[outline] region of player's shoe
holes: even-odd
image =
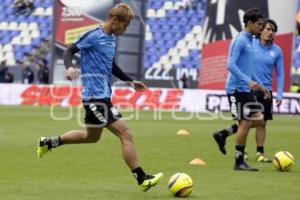
[[[239,164],[235,164],[234,166],[234,170],[249,171],[254,171],[252,172],[257,171],[259,170],[257,168],[253,168],[249,166],[246,162],[242,162]]]
[[[145,175],[144,181],[138,186],[140,187],[142,191],[146,192],[148,190],[152,187],[156,185],[160,180],[163,176],[163,173],[157,173],[159,174],[151,175]]]
[[[48,144],[49,138],[45,137],[40,137],[38,141],[37,151],[37,155],[39,159],[40,158],[45,154],[49,152],[51,148],[50,149]]]
[[[223,136],[221,132],[215,132],[217,133],[213,133],[213,136],[218,145],[220,151],[225,155],[226,153],[225,145],[226,143],[226,137]]]
[[[264,156],[263,154],[259,153],[257,155],[256,161],[259,162],[266,163],[270,163],[273,161],[269,159]]]

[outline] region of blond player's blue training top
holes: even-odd
[[[81,55],[80,63],[83,89],[82,94],[82,99],[85,100],[96,99],[111,98],[111,84],[113,60],[115,55],[115,38],[114,34],[110,35],[104,32],[101,27],[99,27],[89,31],[82,35],[79,39],[75,44],[80,50],[80,57]]]

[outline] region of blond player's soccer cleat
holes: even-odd
[[[163,173],[157,173],[159,174],[151,175],[145,175],[145,179],[144,180],[139,186],[141,189],[141,190],[146,192],[148,190],[152,187],[156,185],[160,180],[163,176]]]
[[[38,141],[37,154],[38,158],[40,158],[50,150],[46,141],[50,139],[46,137],[40,137]]]

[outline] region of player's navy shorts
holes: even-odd
[[[104,98],[106,99],[93,99],[86,101],[82,101],[83,104],[85,109],[85,124],[89,125],[93,125],[99,127],[103,127],[107,126],[120,119],[122,116],[115,107],[114,107],[109,98]]]
[[[234,120],[251,120],[251,116],[256,113],[261,112],[262,112],[263,106],[259,104],[254,95],[254,93],[250,92],[240,92],[236,91],[232,94],[227,94],[230,106],[231,113]]]
[[[256,90],[254,94],[258,102],[262,104],[264,108],[262,113],[264,114],[264,119],[265,121],[269,120],[273,120],[273,98],[272,91],[269,91],[271,95],[271,98],[266,99],[264,98],[264,94],[261,92],[257,91]]]

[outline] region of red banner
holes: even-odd
[[[229,44],[231,40],[226,40],[222,41],[219,41],[203,45],[201,64],[201,67],[199,73],[199,77],[198,88],[213,89],[221,89],[221,90],[225,88],[225,83],[227,75],[226,63],[227,61],[227,53]]]
[[[180,111],[201,113],[206,112],[217,113],[219,112],[229,112],[229,106],[228,99],[224,90],[206,90],[184,89],[149,88],[149,89],[143,92],[136,92],[131,88],[119,88],[113,87],[112,102],[116,107],[127,109],[133,109],[175,111]],[[81,87],[65,85],[35,85],[13,84],[0,84],[0,105],[20,105],[43,106],[61,106],[66,107],[81,106]],[[274,102],[274,113],[300,115],[300,94],[284,93],[282,105],[280,107],[276,107]],[[276,93],[274,93],[274,101],[276,97]]]
[[[152,110],[157,109],[162,109],[166,110],[175,109],[179,109],[179,105],[181,97],[183,94],[183,90],[179,89],[171,89],[167,90],[163,89],[151,89],[141,92],[135,92],[134,90],[127,88],[116,88],[113,90],[112,103],[119,107],[123,108],[146,109]],[[81,103],[81,99],[80,95],[81,89],[80,87],[64,86],[51,86],[35,85],[31,85],[24,90],[21,94],[21,105],[61,105],[65,104],[67,106],[79,106]]]

